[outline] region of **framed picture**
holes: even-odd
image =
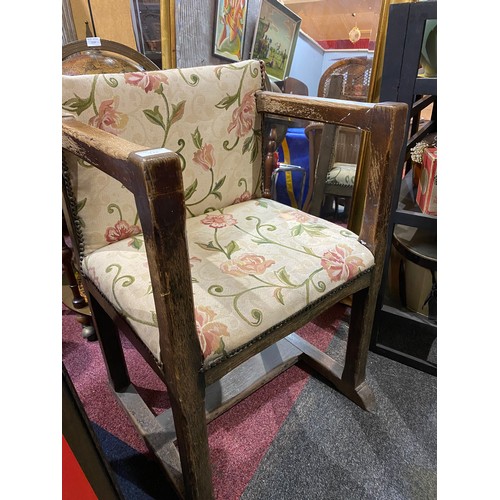
[[[244,59],[243,55],[244,39],[248,0],[217,0],[216,7],[215,33],[214,44],[214,55],[233,61],[237,62]]]
[[[282,80],[289,74],[302,19],[282,4],[276,0],[262,0],[260,8],[259,17],[257,22],[251,52],[251,58],[264,61],[267,73],[271,79]]]

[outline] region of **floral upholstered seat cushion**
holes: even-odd
[[[259,199],[244,202],[187,219],[187,229],[195,307],[196,324],[206,368],[263,334],[271,327],[286,319],[374,265],[374,258],[370,251],[358,241],[357,236],[344,228],[271,200]],[[83,270],[130,323],[156,358],[160,361],[159,337],[146,253],[140,235],[135,235],[92,252],[83,260]]]
[[[232,204],[237,200],[260,196],[262,156],[260,146],[261,123],[259,115],[256,111],[255,92],[263,87],[263,73],[258,61],[246,61],[239,63],[193,68],[117,74],[62,76],[62,110],[64,115],[71,114],[78,120],[116,135],[146,149],[166,148],[178,153],[182,164],[187,216],[191,217]],[[138,234],[141,230],[132,194],[115,180],[86,163],[69,158],[67,162],[67,175],[71,185],[80,220],[85,253],[121,239]]]
[[[338,186],[347,187],[353,187],[356,173],[357,164],[343,163],[336,162],[333,167],[327,174],[326,184],[330,186],[334,185]]]

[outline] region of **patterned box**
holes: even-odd
[[[422,212],[428,214],[437,216],[437,147],[431,147],[424,150],[421,176],[420,177],[417,191],[416,200]]]

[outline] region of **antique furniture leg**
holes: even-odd
[[[72,263],[72,250],[67,246],[64,235],[64,230],[63,228],[62,245],[62,262],[64,274],[68,283],[67,288],[71,292],[71,296],[66,293],[63,285],[63,301],[65,305],[77,313],[76,319],[82,326],[82,335],[85,339],[93,341],[97,339],[85,298],[80,293],[78,282],[75,276],[74,269]],[[63,225],[64,227],[64,218]]]

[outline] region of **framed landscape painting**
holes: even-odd
[[[264,61],[267,73],[269,77],[275,80],[282,80],[289,75],[290,70],[301,23],[301,18],[282,4],[276,0],[262,0],[260,8],[259,16],[256,26],[251,53],[251,58]]]
[[[216,13],[214,43],[214,55],[233,61],[237,62],[244,59],[243,55],[244,39],[248,0],[217,0],[216,7]]]

